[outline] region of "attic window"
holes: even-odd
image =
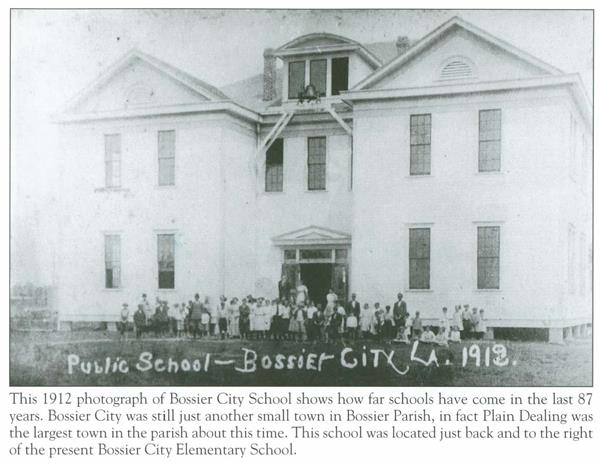
[[[474,67],[468,59],[461,57],[456,57],[447,61],[442,67],[440,74],[440,80],[466,79],[475,77]]]

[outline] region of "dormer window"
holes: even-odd
[[[342,57],[338,58],[334,58],[331,60],[332,68],[331,91],[331,95],[339,95],[341,91],[345,91],[348,90],[349,61],[348,57]]]
[[[297,98],[299,94],[303,92],[305,87],[305,61],[297,61],[293,62],[290,62],[288,66],[288,98],[293,99]]]
[[[288,99],[298,99],[304,92],[309,84],[313,87],[319,97],[338,95],[343,91],[348,90],[349,57],[336,57],[334,58],[322,58],[300,61],[290,61],[288,64]]]
[[[327,59],[318,59],[316,60],[310,60],[310,82],[314,87],[319,96],[326,96],[327,80]]]

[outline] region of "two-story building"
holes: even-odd
[[[211,297],[257,295],[274,298],[283,273],[293,282],[303,279],[313,299],[321,302],[330,287],[344,300],[354,291],[362,302],[390,304],[402,290],[411,312],[418,310],[427,319],[438,319],[442,307],[463,304],[485,309],[490,327],[548,328],[549,340],[562,340],[564,334],[591,322],[591,106],[577,74],[568,74],[456,17],[412,44],[402,37],[395,43],[361,44],[347,38],[325,33],[305,35],[264,53],[264,74],[218,88],[142,52],[132,50],[71,101],[62,117],[60,244],[57,268],[58,303],[62,322],[117,320],[121,302],[137,303],[142,293],[176,302],[188,301],[197,292]]]

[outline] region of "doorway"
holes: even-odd
[[[331,287],[332,277],[332,271],[333,265],[326,263],[313,263],[309,264],[300,264],[300,272],[302,280],[308,289],[310,299],[316,304],[320,304],[325,305],[326,301],[326,295]]]

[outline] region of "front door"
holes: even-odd
[[[309,264],[300,264],[301,274],[301,278],[308,289],[310,299],[316,304],[320,304],[324,306],[326,303],[326,296],[331,286],[333,275],[333,265],[326,263],[313,263]]]

